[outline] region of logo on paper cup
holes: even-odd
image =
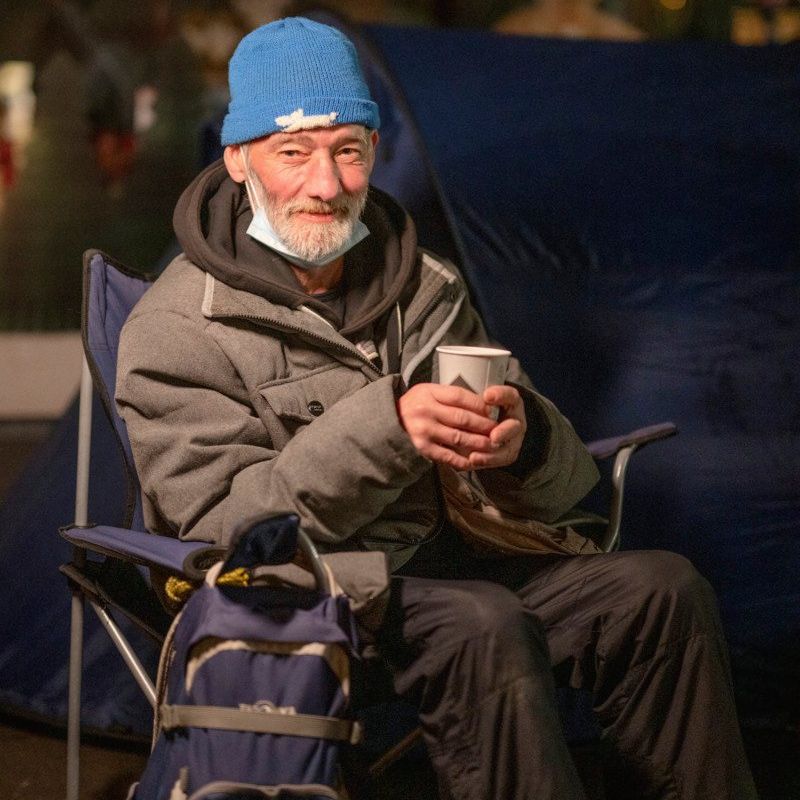
[[[477,392],[481,390],[477,390],[460,374],[459,374],[449,382],[449,385],[457,386],[477,393]]]

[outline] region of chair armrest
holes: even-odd
[[[65,527],[60,530],[61,535],[75,547],[117,558],[148,567],[158,567],[182,576],[186,574],[186,565],[196,562],[198,556],[205,551],[218,551],[220,555],[225,551],[203,542],[185,541],[138,531],[107,526],[84,527]]]
[[[670,421],[638,429],[624,435],[596,441],[586,444],[587,449],[596,460],[601,460],[615,455],[612,477],[612,489],[607,528],[601,544],[602,549],[608,552],[618,549],[621,523],[625,480],[629,459],[636,450],[652,442],[671,437],[678,432],[677,426]]]
[[[624,435],[595,441],[586,444],[587,450],[596,460],[601,460],[617,454],[623,448],[633,446],[640,448],[652,442],[671,437],[678,432],[677,426],[671,422],[666,422],[637,429]]]

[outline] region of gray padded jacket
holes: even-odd
[[[151,532],[226,544],[239,520],[263,512],[293,511],[322,550],[380,550],[388,555],[391,568],[401,566],[443,521],[435,469],[416,450],[397,417],[396,400],[404,386],[436,379],[434,352],[437,344],[487,344],[490,340],[470,302],[463,279],[453,265],[416,248],[402,247],[412,289],[361,337],[345,337],[317,311],[303,303],[292,307],[227,283],[183,254],[173,261],[135,308],[123,330],[118,359],[117,403],[128,429],[144,497],[146,523]],[[538,454],[530,470],[522,476],[501,469],[477,472],[485,492],[504,510],[550,523],[568,511],[597,481],[597,469],[569,423],[551,403],[534,391],[516,359],[511,360],[507,379],[522,388],[533,415],[528,434],[538,437]],[[387,340],[398,341],[400,374],[384,374],[389,357]],[[396,336],[386,336],[389,324],[399,327]]]

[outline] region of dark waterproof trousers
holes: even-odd
[[[403,575],[394,579],[390,610],[378,641],[395,671],[395,690],[417,706],[442,797],[457,800],[577,800],[585,796],[563,737],[555,699],[556,683],[591,689],[605,747],[608,797],[618,800],[749,800],[757,796],[744,753],[733,700],[727,654],[712,589],[685,558],[663,551],[630,552],[570,557],[548,555],[490,561],[440,555],[434,562],[415,559],[407,571],[434,576]]]

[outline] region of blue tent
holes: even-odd
[[[637,455],[628,493],[622,546],[670,548],[689,556],[715,587],[730,643],[738,696],[745,723],[783,729],[800,729],[800,469],[800,48],[745,49],[715,44],[616,44],[536,40],[479,32],[374,27],[358,42],[383,119],[375,183],[396,195],[418,220],[421,241],[462,265],[493,335],[518,353],[538,387],[564,410],[584,438],[597,438],[669,418],[678,423],[682,435]],[[55,529],[72,518],[75,411],[71,411],[0,509],[0,573],[6,612],[1,620],[0,704],[57,718],[65,717],[68,596],[54,568],[69,556]],[[147,708],[100,632],[90,628],[85,723],[104,729],[147,730]],[[95,457],[97,475],[115,469],[116,452],[98,412]],[[92,518],[113,523],[120,516],[121,489],[93,499]]]
[[[443,205],[432,226],[454,223],[456,250],[492,334],[520,357],[538,388],[557,403],[587,440],[665,419],[676,421],[682,435],[637,455],[626,500],[623,547],[672,549],[689,557],[716,589],[731,650],[740,709],[747,724],[800,730],[800,376],[800,46],[753,49],[706,43],[595,43],[510,37],[481,32],[383,29],[369,31],[407,100],[436,176],[426,177],[424,156],[407,168]],[[394,113],[382,134],[392,148]],[[418,194],[403,198],[419,213]]]

